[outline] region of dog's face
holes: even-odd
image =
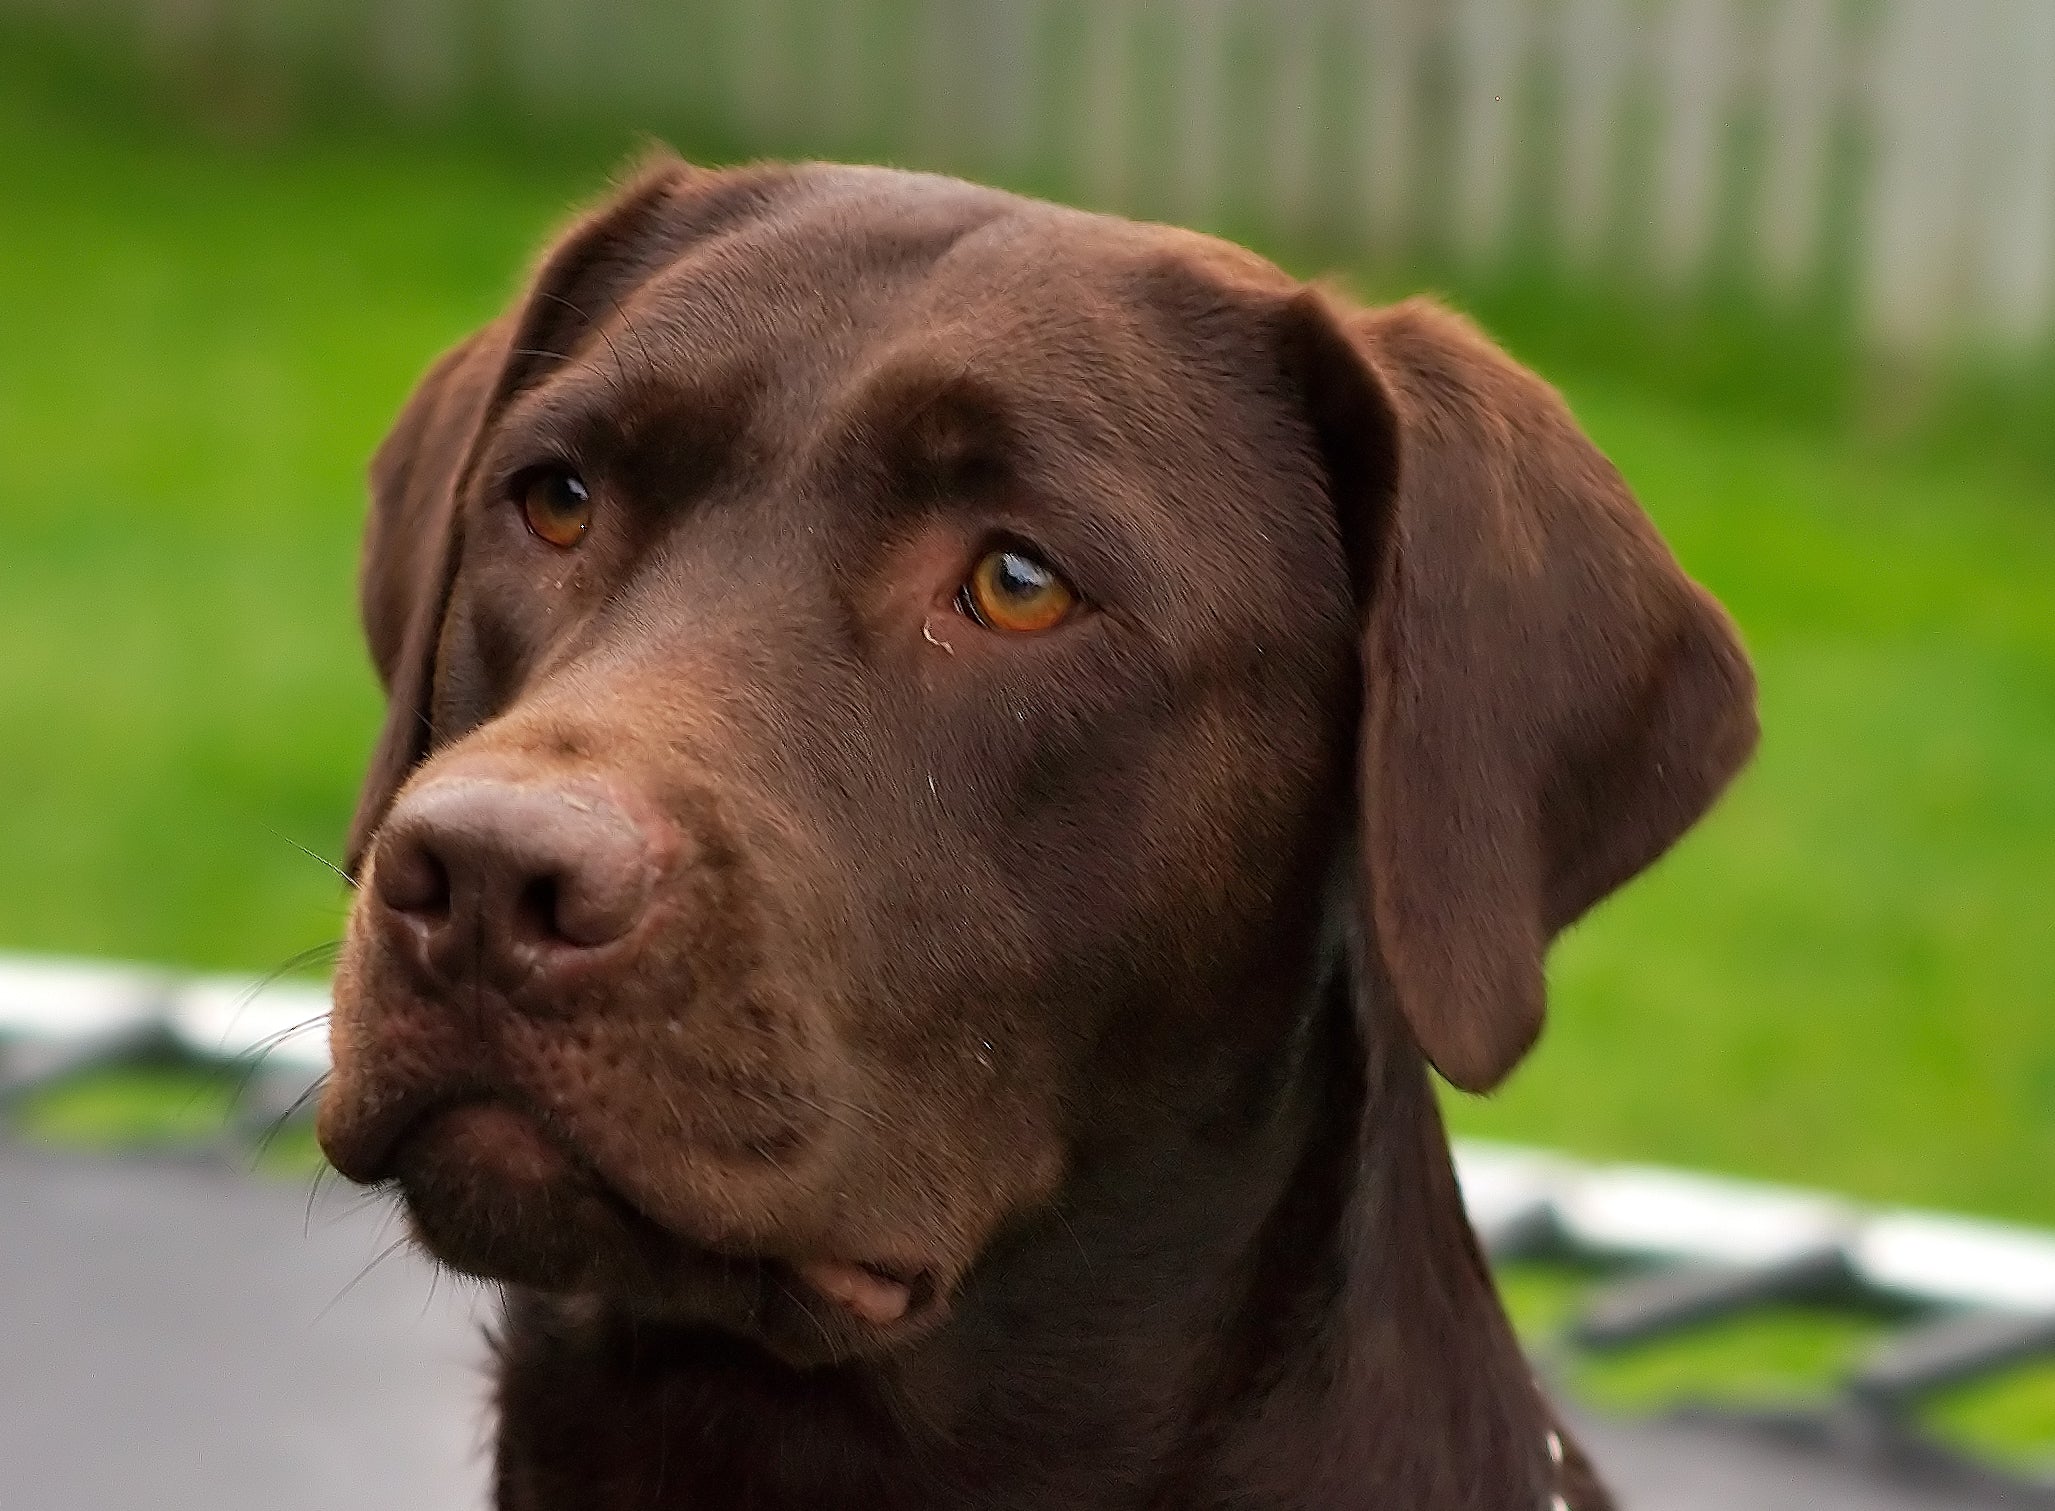
[[[466,343],[425,382],[380,458],[365,588],[367,624],[394,706],[352,843],[364,877],[338,985],[322,1142],[345,1175],[398,1181],[426,1245],[462,1269],[746,1331],[795,1360],[876,1351],[931,1329],[998,1232],[1043,1221],[1076,1169],[1133,1142],[1236,1138],[1262,1126],[1322,981],[1356,935],[1437,1064],[1469,1085],[1500,1077],[1538,1026],[1540,952],[1555,929],[1658,852],[1704,805],[1747,748],[1746,677],[1726,631],[1540,390],[1452,323],[1422,311],[1364,330],[1262,262],[1212,242],[911,175],[828,168],[719,174],[655,168],[557,248],[519,311]],[[1462,496],[1441,502],[1404,467],[1438,468]]]

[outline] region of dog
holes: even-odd
[[[553,245],[517,305],[431,369],[373,460],[362,618],[390,702],[348,844],[357,891],[338,974],[319,1140],[343,1176],[397,1189],[419,1243],[448,1267],[500,1282],[495,1490],[502,1511],[891,1508],[895,1511],[1596,1511],[1610,1502],[1529,1374],[1462,1209],[1429,1071],[1473,1093],[1503,1080],[1540,1032],[1550,939],[1665,851],[1713,802],[1755,744],[1753,675],[1728,618],[1688,577],[1554,393],[1454,315],[1423,301],[1368,311],[1228,243],[906,171],[812,164],[707,170],[660,155]]]

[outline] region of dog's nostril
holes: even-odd
[[[566,938],[559,922],[560,881],[556,875],[544,875],[532,879],[523,886],[515,903],[513,923],[516,936],[532,941],[555,943]]]
[[[596,867],[592,872],[546,873],[524,883],[516,900],[511,921],[514,937],[533,944],[590,948],[612,942],[628,930],[644,909],[647,887],[633,868],[620,875]]]
[[[424,845],[410,844],[396,847],[393,852],[379,856],[375,874],[377,891],[382,901],[393,910],[434,919],[446,917],[450,909],[451,891],[449,871],[441,859]]]

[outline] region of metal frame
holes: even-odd
[[[2055,1507],[2055,1484],[2000,1474],[1921,1435],[1916,1408],[1938,1391],[2055,1351],[2055,1234],[1917,1210],[1866,1209],[1831,1194],[1638,1165],[1584,1163],[1534,1149],[1459,1140],[1455,1160],[1471,1221],[1492,1260],[1557,1259],[1598,1266],[1604,1273],[1554,1348],[1598,1352],[1629,1347],[1779,1302],[1799,1300],[1896,1314],[1904,1319],[1857,1363],[1833,1400],[1812,1411],[1686,1411],[1886,1465],[1901,1473],[2002,1491],[2022,1505]],[[0,956],[0,1134],[19,1097],[62,1076],[93,1067],[164,1056],[246,1070],[229,1139],[246,1147],[304,1107],[327,1068],[327,988],[303,982],[200,976],[98,962]]]

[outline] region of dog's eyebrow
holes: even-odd
[[[834,449],[842,461],[877,475],[886,495],[930,502],[937,496],[986,493],[1005,485],[1014,473],[1018,446],[1017,418],[998,386],[963,362],[932,354],[892,359],[864,374],[841,405],[840,438]]]
[[[658,493],[672,493],[689,481],[707,482],[732,458],[746,433],[764,378],[753,364],[734,363],[709,371],[689,373],[634,370],[621,377],[604,364],[581,371],[567,367],[561,382],[544,385],[517,400],[500,423],[503,436],[527,436],[626,474],[626,480]]]

